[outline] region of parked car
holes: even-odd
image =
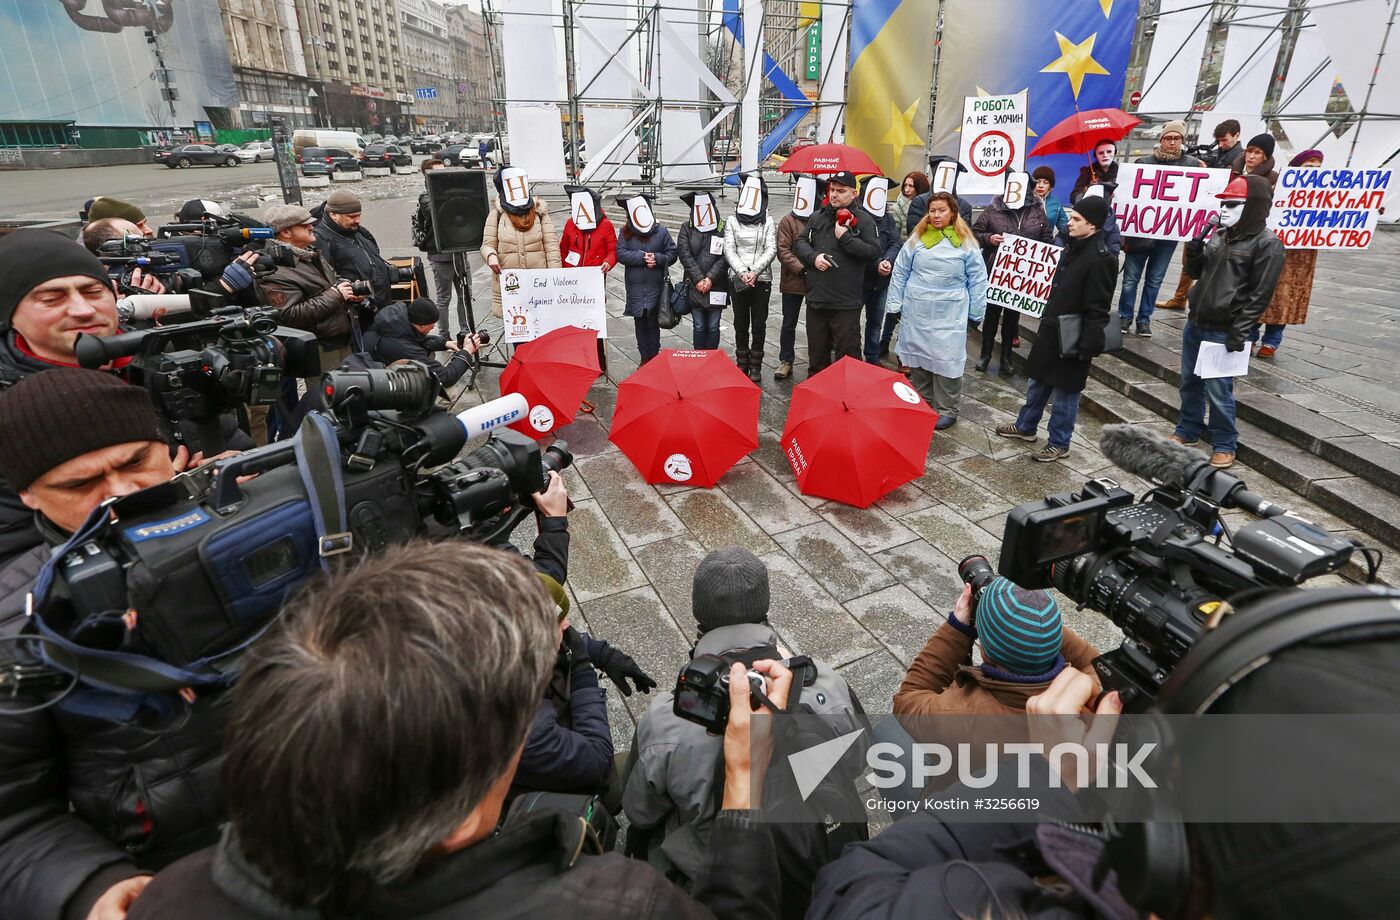
[[[299,152],[306,147],[329,148],[342,148],[357,154],[365,145],[358,135],[353,132],[326,129],[300,128],[293,132],[293,147]]]
[[[795,153],[804,148],[817,145],[817,140],[813,138],[800,138],[793,141],[790,152]]]
[[[440,146],[437,142],[427,137],[421,136],[414,136],[407,139],[407,144],[412,154],[431,154],[437,151]]]
[[[467,144],[456,144],[449,146],[445,146],[434,155],[448,166],[457,166],[469,168],[480,168],[482,164],[478,149],[475,145]]]
[[[271,141],[249,141],[236,150],[236,154],[242,162],[261,163],[264,159],[271,160],[275,157]]]
[[[374,144],[367,147],[361,160],[361,165],[365,167],[388,168],[395,166],[412,166],[412,158],[409,152],[397,145]]]
[[[306,147],[299,152],[297,158],[303,176],[328,176],[340,172],[352,171],[357,172],[361,170],[361,160],[353,153],[343,148]]]
[[[237,166],[240,161],[235,152],[221,152],[206,144],[186,144],[157,151],[154,155],[154,162],[173,168],[186,168],[193,165]]]

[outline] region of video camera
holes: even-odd
[[[315,377],[322,373],[320,347],[313,333],[278,325],[275,310],[216,306],[200,308],[201,319],[105,336],[78,335],[74,349],[79,366],[96,369],[121,358],[132,358],[125,368],[128,382],[148,389],[156,405],[171,422],[192,422],[197,430],[197,444],[189,444],[190,451],[212,456],[225,449],[220,417],[241,405],[265,405],[277,402],[284,377]],[[223,299],[197,291],[191,295],[191,303],[221,304]],[[181,437],[178,424],[174,426],[177,438]]]
[[[1336,536],[1247,490],[1242,480],[1215,468],[1197,454],[1128,425],[1105,426],[1100,449],[1119,468],[1160,483],[1139,501],[1110,478],[1090,480],[1079,493],[1061,493],[1018,506],[1008,513],[997,572],[1023,588],[1055,587],[1076,602],[1107,615],[1127,635],[1121,647],[1100,656],[1094,664],[1105,690],[1119,690],[1128,712],[1149,707],[1169,674],[1205,629],[1250,595],[1297,586],[1308,579],[1344,568],[1356,549],[1366,557],[1372,580],[1379,564],[1378,552]],[[1259,518],[1230,534],[1219,514],[1237,507]]]
[[[157,228],[155,240],[149,243],[154,249],[168,253],[174,258],[176,267],[196,270],[204,281],[217,280],[229,263],[246,251],[257,251],[259,255],[253,266],[253,272],[262,275],[270,273],[280,266],[292,266],[296,263],[295,254],[289,246],[275,239],[275,231],[269,227],[255,225],[253,219],[234,216],[223,218],[207,215],[198,221],[167,224]]]
[[[140,294],[145,292],[131,284],[133,271],[140,269],[145,275],[157,275],[170,293],[182,294],[200,284],[204,279],[200,272],[187,266],[180,255],[158,247],[154,242],[136,234],[128,234],[121,238],[107,241],[99,246],[97,257],[106,268],[110,277],[117,282],[121,293]]]
[[[214,462],[159,485],[104,503],[55,555],[35,586],[32,626],[15,660],[0,665],[0,713],[30,690],[49,706],[64,674],[110,690],[155,692],[226,685],[242,651],[273,623],[288,593],[331,564],[334,556],[373,553],[415,537],[464,537],[499,546],[534,507],[531,495],[546,490],[549,474],[573,463],[567,445],[558,440],[543,452],[534,440],[511,430],[492,431],[485,445],[456,460],[469,437],[524,418],[529,408],[515,393],[454,416],[434,408],[439,385],[425,364],[406,364],[387,369],[328,372],[320,385],[327,411],[309,413],[295,438]]]

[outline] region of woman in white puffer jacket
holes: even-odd
[[[767,214],[768,194],[766,183],[757,173],[740,175],[740,192],[734,220],[725,222],[724,253],[729,267],[736,346],[735,362],[755,382],[760,381],[771,287],[771,266],[776,256],[777,240],[773,221]]]

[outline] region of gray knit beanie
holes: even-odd
[[[770,602],[769,576],[765,564],[748,550],[735,546],[726,546],[709,553],[699,564],[695,573],[692,590],[692,611],[702,634],[718,627],[746,623],[760,623],[766,620]]]

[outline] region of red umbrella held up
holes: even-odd
[[[795,387],[781,442],[802,493],[827,498],[865,508],[897,487],[923,474],[937,416],[901,374],[847,356]]]
[[[757,447],[760,389],[720,350],[692,351],[666,349],[618,385],[617,401],[609,437],[634,464],[647,482],[710,487],[739,460]]]
[[[780,172],[826,175],[847,171],[857,174],[883,175],[878,165],[862,150],[845,144],[827,143],[800,148],[779,167]]]
[[[600,373],[597,350],[598,332],[564,325],[519,346],[500,377],[500,394],[521,393],[531,406],[527,417],[509,427],[538,440],[573,421],[592,383]]]
[[[1106,139],[1116,142],[1128,134],[1141,120],[1116,108],[1103,108],[1078,112],[1066,118],[1048,131],[1041,135],[1036,145],[1027,155],[1031,157],[1090,152],[1099,141]]]

